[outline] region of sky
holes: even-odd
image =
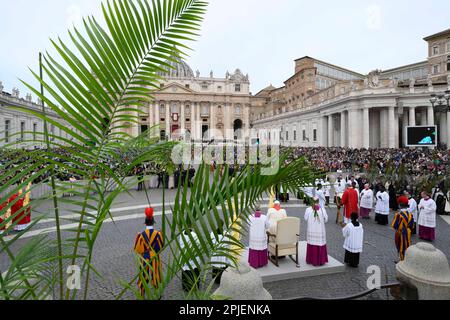
[[[186,60],[194,71],[199,70],[204,77],[213,71],[215,76],[224,77],[227,71],[233,72],[237,67],[245,74],[249,74],[253,95],[270,84],[277,87],[294,74],[294,60],[307,55],[365,74],[376,69],[384,70],[425,60],[427,56],[427,46],[424,37],[450,28],[450,1],[446,0],[338,0],[211,0],[199,39],[190,45],[193,50]],[[8,93],[16,86],[24,97],[29,90],[19,82],[19,78],[34,85],[36,84],[28,68],[37,69],[39,51],[52,51],[51,39],[68,40],[67,29],[74,25],[81,27],[81,18],[92,14],[102,22],[101,0],[0,0],[0,79]]]

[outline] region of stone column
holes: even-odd
[[[447,143],[448,145],[447,136],[447,125],[446,127],[447,120],[447,113],[441,113],[439,119],[439,142],[442,143]]]
[[[370,147],[370,115],[369,110],[368,108],[364,108],[363,111],[363,119],[362,123],[363,129],[363,148],[369,149]]]
[[[190,105],[191,113],[190,119],[191,121],[191,137],[194,141],[195,140],[197,139],[197,135],[196,126],[197,126],[196,109],[195,103],[193,103]]]
[[[181,103],[180,118],[180,127],[183,134],[186,127],[186,121],[185,106],[184,102]]]
[[[396,148],[395,143],[395,127],[396,129],[395,122],[395,107],[389,107],[388,112],[388,148]]]
[[[407,127],[409,123],[409,118],[408,114],[405,109],[403,114],[402,129],[403,134],[403,138],[402,145],[405,146],[406,146],[407,142]]]
[[[427,107],[427,125],[432,126],[436,125],[435,124],[434,115],[434,108],[432,106],[428,106],[430,107]]]
[[[329,115],[328,118],[328,147],[334,147],[334,122],[333,115]],[[301,137],[301,132],[299,132],[299,140]]]
[[[328,123],[328,119],[325,115],[323,118],[322,116],[321,127],[321,132],[320,130],[321,136],[321,146],[323,147],[327,147],[328,145],[328,128],[327,130]],[[298,144],[298,129],[297,132],[297,139],[296,144]]]
[[[171,108],[170,104],[166,104],[165,106],[166,110],[165,123],[166,121],[166,136],[168,136],[170,140],[171,136],[171,129],[170,125],[171,121],[170,122],[171,115],[170,108]]]
[[[341,121],[340,138],[340,145],[341,147],[345,147],[347,146],[346,141],[346,117],[345,112],[344,110],[341,114]]]
[[[160,123],[160,110],[161,106],[160,102],[155,102],[154,104],[155,120],[155,124],[156,128],[155,133],[157,137],[160,137],[160,130],[161,132]]]
[[[197,105],[197,113],[196,111],[197,119],[197,137],[201,140],[203,139],[202,134],[202,126],[201,109],[201,105],[199,102]]]
[[[347,124],[345,128],[346,135],[347,139],[347,146],[351,148],[361,148],[363,144],[362,138],[363,130],[361,126],[363,122],[361,118],[361,110],[348,110],[348,117]]]
[[[214,103],[211,104],[210,113],[210,126],[209,130],[210,134],[210,139],[214,138],[215,134],[216,126],[216,104]]]
[[[448,111],[447,113],[446,122],[447,126],[447,149],[449,149],[450,151],[450,114]]]
[[[414,107],[410,107],[409,110],[409,126],[416,126],[416,108]]]

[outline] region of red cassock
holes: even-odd
[[[26,210],[23,210],[23,208],[24,198],[20,198],[11,208],[11,214],[13,217],[16,213],[21,212],[14,218],[13,219],[13,223],[17,223],[17,225],[25,225],[31,222],[31,211],[29,205]],[[20,195],[16,194],[11,197],[10,196],[9,202],[11,203],[16,200],[19,196]]]
[[[355,212],[359,213],[358,202],[358,194],[356,190],[354,189],[347,189],[344,193],[342,199],[342,203],[344,206],[344,214],[346,218],[350,219],[352,213]]]
[[[5,214],[6,214],[6,209],[5,212],[3,214],[1,213],[3,209],[7,206],[7,203],[0,203],[0,231],[2,231],[6,229],[6,225],[2,226],[1,226],[4,220],[2,219]]]

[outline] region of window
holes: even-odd
[[[440,72],[440,66],[438,65],[433,65],[432,69],[432,73],[435,74],[439,74]]]
[[[33,123],[33,140],[36,140],[37,128],[37,123]]]
[[[20,140],[23,141],[25,137],[25,122],[21,122],[20,125]]]
[[[449,38],[447,43],[446,46],[446,52],[450,52],[450,38]]]
[[[242,114],[241,113],[241,108],[238,104],[238,106],[236,106],[235,110],[235,114],[238,115]]]
[[[202,84],[202,88],[203,90],[207,90],[208,88],[208,84],[204,84],[206,83]]]
[[[302,132],[303,134],[303,138],[302,136],[304,142],[305,141],[307,140],[306,134],[306,130],[302,130],[304,131]]]
[[[450,56],[448,56],[447,59],[447,71],[450,71]]]
[[[239,84],[235,84],[235,92],[241,92],[241,85]]]
[[[317,142],[317,129],[314,129],[313,132],[313,141],[316,142]]]
[[[10,125],[10,120],[5,120],[5,134],[4,132],[5,138],[5,142],[8,143],[9,141]]]
[[[439,53],[439,46],[433,46],[432,49],[432,53],[433,57],[434,55],[438,55]]]
[[[297,141],[297,132],[295,129],[293,132],[294,137],[294,141]]]
[[[222,90],[222,86],[218,86],[217,88],[218,92],[221,92]]]
[[[289,141],[289,133],[290,132],[286,131],[286,141]]]

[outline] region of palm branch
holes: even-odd
[[[82,200],[70,200],[72,205],[77,204],[78,225],[67,239],[58,238],[58,242],[64,242],[72,248],[71,253],[66,257],[60,248],[57,256],[61,267],[63,258],[71,265],[80,264],[86,272],[84,298],[88,297],[89,271],[95,270],[91,264],[95,240],[114,200],[120,192],[128,188],[122,177],[109,167],[106,160],[117,158],[116,149],[125,148],[133,137],[132,127],[138,122],[144,108],[153,100],[152,94],[162,79],[157,72],[166,72],[170,66],[166,61],[175,61],[183,56],[181,49],[188,49],[184,42],[192,40],[196,37],[207,6],[206,1],[192,0],[111,0],[101,4],[107,27],[101,26],[93,16],[83,20],[84,32],[74,28],[69,35],[76,52],[60,39],[51,41],[59,58],[46,53],[43,57],[42,65],[43,75],[31,71],[43,90],[23,82],[48,108],[58,115],[58,120],[45,112],[38,112],[19,107],[15,108],[40,118],[47,124],[59,129],[62,135],[55,135],[47,129],[26,142],[39,143],[48,148],[36,151],[30,164],[34,162],[44,166],[47,172],[57,167],[75,172],[86,179],[86,185],[74,191]],[[138,156],[130,162],[136,165],[172,146],[160,144]],[[75,298],[77,292],[67,290],[63,296],[64,278],[62,267],[59,271],[59,299]],[[52,185],[55,210],[59,206],[56,201],[65,202],[58,196],[68,190],[63,185]],[[12,169],[4,174],[9,177],[7,185],[1,187],[0,192],[17,182],[16,171]],[[38,179],[44,172],[35,173],[35,168],[31,166],[22,174],[32,181]],[[107,185],[112,181],[118,185],[114,192],[107,194]],[[11,194],[24,187],[26,183],[20,183],[11,190]],[[57,229],[60,223],[59,213],[55,211]],[[67,154],[62,156],[53,150],[61,149]],[[10,246],[7,241],[2,244],[5,250]],[[96,215],[91,215],[88,210],[96,209]]]

